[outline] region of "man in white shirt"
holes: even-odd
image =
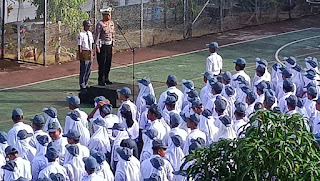
[[[54,148],[58,150],[59,156],[59,161],[62,166],[64,162],[64,158],[66,151],[66,147],[65,147],[68,143],[67,139],[66,138],[62,136],[62,132],[61,129],[60,124],[57,123],[59,122],[53,122],[48,124],[48,129],[49,135],[53,141],[49,143],[52,144]]]
[[[119,156],[119,162],[117,163],[117,167],[115,173],[115,179],[113,180],[133,181],[138,180],[142,180],[142,178],[140,170],[140,164],[139,160],[135,157],[134,158],[132,149],[124,147],[120,147],[116,149],[116,150]]]
[[[207,57],[206,62],[206,72],[212,72],[215,76],[220,74],[222,70],[223,64],[223,60],[220,55],[216,52],[218,48],[218,43],[214,42],[207,44],[207,48],[209,48],[209,52],[211,53],[209,57]]]
[[[166,125],[163,124],[168,124],[163,121],[162,123],[161,119],[162,119],[160,107],[156,104],[154,104],[150,106],[148,112],[148,116],[147,114],[148,119],[151,123],[149,129],[153,129],[157,130],[158,134],[156,138],[162,140],[163,138],[167,133]]]
[[[17,108],[12,111],[12,119],[14,123],[13,128],[11,128],[8,132],[8,144],[9,146],[16,147],[16,145],[18,141],[17,133],[21,130],[25,129],[28,133],[34,133],[32,127],[28,125],[23,123],[23,112],[21,109]]]
[[[294,86],[293,81],[292,83],[291,79],[285,79],[283,82],[283,89],[284,93],[283,97],[280,98],[279,103],[279,107],[281,112],[284,113],[288,112],[287,106],[286,104],[286,100],[289,96],[294,94],[293,92]]]
[[[135,104],[129,99],[131,94],[132,94],[130,89],[127,87],[123,87],[122,89],[118,89],[117,92],[118,92],[120,101],[122,102],[121,105],[118,110],[117,115],[119,118],[120,119],[122,118],[121,111],[120,111],[123,105],[126,104],[130,106],[130,109],[132,113],[132,118],[133,120],[137,120],[137,108]],[[123,120],[120,120],[120,122],[121,124]]]
[[[261,81],[258,85],[254,86],[256,87],[256,90],[257,98],[255,102],[257,103],[258,102],[263,103],[265,98],[264,90],[267,88],[267,85],[265,81]]]
[[[84,145],[80,144],[80,137],[85,135],[80,135],[78,131],[74,130],[69,130],[69,132],[68,133],[63,135],[63,137],[66,137],[67,139],[68,144],[73,145],[77,145],[79,149],[79,154],[78,154],[81,158],[81,159],[85,157],[89,157],[90,156],[90,152],[86,145]],[[68,152],[66,152],[65,156],[66,158],[68,154],[70,153]]]
[[[181,91],[176,87],[177,85],[177,81],[178,81],[176,76],[174,75],[169,75],[166,83],[168,87],[168,89],[161,94],[159,99],[158,104],[162,111],[165,107],[165,101],[168,95],[168,92],[173,93],[175,93],[178,97],[175,109],[178,111],[180,111],[182,110],[183,100],[183,95],[182,91]]]
[[[83,161],[85,165],[85,169],[87,173],[83,176],[82,181],[105,181],[105,179],[97,174],[96,171],[99,165],[94,157],[90,156],[91,157],[87,157],[83,158]]]
[[[263,104],[264,104],[264,108],[267,110],[274,110],[272,109],[276,106],[274,106],[276,102],[276,97],[269,92],[270,91],[265,91],[265,95],[264,93],[265,96]]]
[[[298,102],[298,100],[297,96],[293,95],[290,95],[290,96],[286,98],[287,110],[289,111],[285,112],[290,115],[292,115],[298,113],[296,109]]]
[[[200,100],[202,101],[203,105],[206,105],[207,101],[206,103],[207,100],[206,98],[209,90],[210,93],[211,91],[211,87],[209,81],[209,80],[213,78],[213,76],[212,72],[206,72],[202,74],[203,76],[203,80],[205,84],[205,85],[200,91]]]
[[[257,98],[256,94],[251,90],[247,90],[249,91],[246,91],[246,102],[248,106],[245,112],[247,118],[248,117],[249,119],[250,115],[254,112],[255,101]]]
[[[306,110],[308,118],[311,119],[313,116],[315,112],[315,108],[316,106],[314,100],[316,100],[317,96],[317,92],[316,87],[312,86],[310,86],[307,90],[307,98],[305,99],[304,106]]]
[[[245,59],[241,58],[240,58],[233,62],[234,64],[235,62],[235,70],[237,71],[232,77],[231,84],[233,87],[237,87],[237,82],[235,81],[240,74],[249,84],[250,85],[251,80],[249,76],[245,73],[244,68],[245,70],[246,63]]]
[[[166,146],[169,146],[171,141],[172,141],[171,138],[172,135],[179,135],[182,139],[181,147],[183,148],[184,143],[186,140],[187,135],[188,135],[186,131],[180,128],[179,125],[181,124],[182,120],[182,119],[179,114],[174,113],[170,113],[170,124],[171,130],[164,136],[163,141]]]
[[[45,132],[43,130],[44,126],[46,122],[43,116],[39,115],[34,116],[36,117],[30,119],[32,127],[34,131],[34,133],[30,141],[30,145],[35,148],[36,148],[37,136],[40,135],[45,135],[49,137],[49,135]]]
[[[233,126],[234,131],[237,133],[237,138],[242,137],[243,133],[245,130],[247,126],[244,125],[247,125],[247,121],[244,120],[245,116],[246,107],[244,103],[240,102],[239,102],[235,104],[235,108],[236,108],[234,113],[235,117],[234,123]]]
[[[86,91],[89,86],[88,84],[91,71],[92,62],[93,58],[93,47],[94,41],[92,33],[90,32],[90,28],[91,24],[88,20],[84,20],[83,23],[84,31],[80,32],[77,40],[79,57],[80,61],[80,72],[79,79],[80,91]]]
[[[77,111],[80,115],[81,121],[84,127],[88,129],[89,129],[88,122],[88,116],[85,112],[80,110],[80,98],[77,96],[67,96],[66,99],[69,105],[69,109],[73,111]],[[66,114],[65,122],[65,126],[64,133],[66,133],[72,128],[74,121],[67,115]]]

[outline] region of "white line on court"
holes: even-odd
[[[237,42],[224,45],[220,46],[220,48],[236,45],[254,41],[259,40],[265,39],[278,36],[294,33],[305,31],[313,29],[318,29],[320,28],[316,28],[310,27],[312,28],[307,28],[299,30],[296,30],[288,32],[272,35],[267,36],[258,38],[254,38],[254,39]],[[0,91],[12,90],[13,89],[24,87],[41,83],[43,83],[47,82],[71,77],[79,75],[80,74],[71,74],[73,75],[64,76],[35,82],[17,86],[5,88],[0,89]],[[140,62],[135,63],[135,65],[155,61],[162,59],[175,57],[185,55],[196,53],[207,50],[207,48],[203,49],[201,49],[184,53],[182,53],[174,55],[161,57]],[[111,68],[111,69],[115,69],[127,67],[132,65],[132,63],[131,63],[127,65],[123,65],[116,67]],[[94,71],[91,72],[97,72],[98,70]]]
[[[316,36],[314,36],[306,38],[305,38],[298,40],[290,42],[284,45],[278,49],[275,53],[275,59],[280,63],[282,63],[279,58],[279,52],[285,48],[286,47],[293,44],[308,40],[318,38],[320,38],[320,35]]]

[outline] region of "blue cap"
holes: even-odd
[[[92,122],[96,125],[104,127],[106,126],[106,124],[104,120],[100,118],[98,118],[96,119]]]
[[[51,173],[50,175],[50,179],[53,181],[65,181],[65,180],[64,176],[60,173]]]
[[[122,159],[127,160],[125,161],[129,161],[130,158],[133,154],[133,150],[129,148],[125,147],[118,147],[116,150],[116,151]]]
[[[188,115],[186,114],[189,114],[181,111],[180,114],[180,116],[184,122],[187,122],[188,118]]]
[[[244,77],[240,75],[239,74],[235,80],[234,78],[234,81],[245,82],[246,81]]]
[[[20,177],[16,180],[14,181],[30,181],[28,180],[27,179],[23,177]]]
[[[298,97],[297,107],[298,106],[300,108],[302,108],[304,106],[303,103],[302,99]]]
[[[317,91],[316,87],[311,86],[307,89],[307,93],[314,97],[318,96],[317,95]]]
[[[66,101],[73,105],[73,106],[78,107],[80,104],[80,98],[77,96],[67,96],[66,99]]]
[[[167,149],[167,147],[162,140],[157,140],[159,139],[155,140],[152,142],[152,149],[163,148],[163,149]]]
[[[45,156],[47,158],[53,160],[59,157],[59,153],[57,149],[55,147],[51,146],[46,148],[48,149],[47,150]]]
[[[279,69],[283,67],[282,64],[278,63],[274,63],[272,66],[273,70],[277,71]]]
[[[289,58],[285,58],[284,60],[289,63],[289,64],[293,66],[294,65],[296,64],[297,60],[296,61],[295,57],[290,56]]]
[[[143,84],[145,86],[147,86],[151,83],[150,78],[146,77],[143,78],[138,80],[137,81],[137,82]]]
[[[176,147],[180,147],[183,141],[181,136],[177,135],[173,135],[172,137],[171,135],[171,139],[173,143]]]
[[[230,116],[224,115],[226,116],[223,116],[219,117],[220,121],[226,126],[231,124],[231,120]]]
[[[127,104],[123,104],[120,110],[122,114],[123,113],[127,113],[131,112],[131,107]]]
[[[256,69],[257,72],[260,72],[265,73],[266,66],[262,64],[259,64]]]
[[[87,157],[84,157],[83,159],[84,165],[85,163],[85,168],[90,169],[95,169],[99,166],[95,158],[91,156]]]
[[[306,74],[308,74],[316,76],[317,74],[317,72],[313,69],[308,69],[307,71],[306,69]]]
[[[244,84],[240,84],[239,86],[241,90],[245,93],[250,92],[251,91],[252,93],[252,91],[250,87],[249,86]]]
[[[195,98],[199,96],[198,92],[194,89],[192,91],[191,89],[188,93],[187,91],[188,99],[188,101],[190,97],[191,99],[194,98]]]
[[[34,134],[30,133],[26,133],[28,132],[24,129],[22,130],[20,130],[17,134],[17,136],[19,140],[23,140],[27,138],[32,136]]]
[[[153,128],[146,130],[142,130],[142,134],[143,133],[149,137],[151,139],[153,139],[158,136],[158,131],[155,129],[151,129]]]
[[[151,95],[153,94],[149,94],[145,96],[143,96],[143,98],[146,102],[146,105],[151,105],[155,103],[155,96]]]
[[[276,106],[273,108],[273,112],[279,114],[281,113],[281,111],[280,107]]]
[[[271,107],[273,104],[274,106],[275,101],[275,97],[268,92],[265,92],[265,100],[263,101],[265,101],[267,105]]]
[[[43,146],[44,146],[49,143],[49,137],[46,135],[37,135],[36,138],[39,143]]]
[[[212,117],[212,112],[210,110],[206,109],[202,112],[202,115],[208,119],[211,115]]]
[[[197,114],[193,114],[189,116],[188,119],[197,124],[199,124],[200,120],[200,118]]]
[[[158,118],[161,118],[162,116],[162,112],[160,108],[157,104],[154,104],[149,107],[149,111],[150,111],[158,116]]]
[[[239,65],[246,65],[246,60],[242,58],[237,59],[236,61],[232,62]]]
[[[310,64],[311,67],[316,68],[318,65],[317,59],[314,57],[307,57],[305,60],[306,62]]]
[[[224,99],[220,96],[218,96],[214,102],[215,106],[215,109],[219,111],[224,111],[226,108],[227,107],[227,103],[225,99]]]
[[[228,82],[230,82],[232,77],[232,75],[228,70],[226,73],[225,71],[222,75],[222,79]]]
[[[192,108],[199,108],[203,106],[202,101],[201,103],[200,99],[195,99],[192,103]]]
[[[97,103],[102,102],[100,101],[104,101],[107,99],[103,96],[98,96],[94,98],[94,102]]]
[[[247,97],[249,101],[249,102],[253,103],[257,98],[256,94],[252,91],[247,91],[249,92],[246,92]]]
[[[177,81],[178,81],[176,76],[174,75],[169,75],[167,79],[167,83],[171,83],[172,84],[177,83]]]
[[[189,153],[191,153],[191,152],[196,150],[200,148],[202,148],[202,147],[198,142],[194,142],[190,144],[189,149]]]
[[[182,79],[182,84],[189,89],[192,89],[190,90],[194,89],[194,84],[192,80],[188,80]]]
[[[13,172],[17,166],[14,160],[10,160],[6,162],[6,164],[1,167],[2,169],[7,170]]]
[[[7,142],[7,133],[5,132],[0,131],[0,143],[2,143],[2,144],[6,142]]]
[[[242,114],[245,114],[246,108],[245,104],[241,102],[237,102],[239,103],[235,104],[235,112]]]
[[[288,89],[293,90],[294,86],[294,85],[291,79],[287,78],[283,81],[283,87],[284,89]]]
[[[179,114],[171,112],[169,115],[170,117],[170,124],[176,126],[180,125],[180,124],[182,121],[182,119]]]
[[[30,121],[37,125],[44,125],[46,122],[43,116],[39,115],[35,115],[37,116],[34,116],[34,118],[31,118]]]
[[[315,75],[311,74],[305,74],[305,77],[309,79],[310,80],[315,80]]]
[[[197,142],[198,143],[202,146],[205,146],[205,140],[202,138],[198,137],[195,139],[191,139],[191,143]]]
[[[264,65],[264,67],[268,66],[268,62],[264,59],[256,59],[256,61],[258,64],[259,65]]]
[[[90,20],[84,20],[83,22],[83,26],[91,26],[92,24],[88,21]]]
[[[216,91],[214,92],[221,92],[223,88],[223,84],[220,82],[216,82],[212,84],[210,84],[212,89]]]
[[[257,102],[254,106],[254,110],[258,111],[259,110],[263,109],[264,106],[263,105],[261,102]]]
[[[7,155],[9,155],[14,154],[19,152],[15,149],[15,148],[11,146],[7,146],[5,149],[5,154]]]
[[[111,114],[112,112],[112,105],[110,104],[105,104],[100,108],[101,112],[102,112],[107,115]]]
[[[162,170],[163,165],[164,167],[164,162],[163,158],[159,157],[155,157],[150,160],[150,161],[153,167],[157,169],[158,170]]]
[[[176,97],[172,96],[167,96],[166,101],[165,99],[165,104],[171,105],[176,103],[177,101]]]
[[[72,139],[79,140],[81,135],[80,135],[78,131],[71,129],[66,133],[68,134],[64,134],[63,137],[66,137]]]
[[[66,115],[69,116],[72,120],[76,121],[80,121],[81,120],[80,116],[81,116],[79,112],[75,110],[74,110],[70,112]]]
[[[256,84],[256,88],[263,91],[263,90],[267,88],[267,85],[265,81],[261,81],[257,86]]]
[[[65,146],[67,147],[66,148],[69,153],[74,156],[80,155],[79,154],[79,147],[75,144],[69,144]]]
[[[293,95],[290,95],[287,99],[286,97],[287,105],[292,107],[296,107],[298,103],[298,99],[297,96]]]
[[[318,104],[320,104],[320,97],[319,97],[314,101]]]
[[[124,87],[121,89],[117,89],[117,91],[118,93],[123,95],[127,97],[128,97],[132,94],[130,89],[128,87]]]
[[[137,144],[136,144],[135,140],[129,138],[127,139],[123,139],[120,144],[121,147],[126,147],[132,149],[136,148]]]
[[[60,124],[57,122],[49,122],[48,127],[48,132],[54,132],[58,130],[59,129],[61,129]]]
[[[92,150],[90,150],[90,155],[96,159],[97,163],[101,165],[105,160],[106,162],[106,158],[105,154],[101,153],[103,152],[97,151],[94,149]]]
[[[226,86],[225,89],[226,94],[229,96],[233,96],[235,93],[235,89],[231,86]]]
[[[126,129],[124,125],[125,124],[115,123],[112,128],[112,130],[114,130],[125,131],[125,129]]]
[[[58,114],[57,113],[57,109],[53,107],[48,107],[50,108],[44,108],[43,111],[45,113],[52,118],[56,118]]]
[[[157,174],[156,173],[152,173],[149,178],[143,179],[143,181],[161,181],[161,177]]]
[[[211,72],[204,72],[206,73],[202,73],[202,74],[205,78],[209,80],[210,79],[213,77],[213,73]]]
[[[286,78],[290,78],[292,75],[287,68],[284,67],[279,69],[283,72],[281,72],[284,77]]]
[[[291,68],[298,72],[301,72],[302,70],[302,68],[300,64],[296,63],[297,64],[293,67]]]
[[[206,44],[207,49],[208,48],[213,48],[215,49],[219,48],[218,43],[216,42],[210,42],[212,43]]]
[[[19,108],[17,108],[12,111],[12,116],[14,117],[21,116],[19,117],[23,116],[23,111]]]

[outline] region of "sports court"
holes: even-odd
[[[224,70],[233,73],[234,69],[233,60],[241,57],[247,60],[246,72],[252,77],[255,70],[255,57],[265,58],[269,63],[269,72],[271,72],[270,68],[273,62],[286,56],[294,56],[298,59],[302,66],[304,66],[304,57],[311,56],[320,59],[320,29],[316,28],[305,29],[274,35],[252,40],[221,46],[218,52],[224,59]],[[42,108],[52,106],[58,109],[59,119],[64,124],[64,117],[69,110],[65,100],[65,96],[78,94],[78,76],[69,77],[52,80],[12,89],[0,90],[0,115],[1,131],[6,131],[13,125],[10,117],[12,109],[19,107],[24,110],[25,120],[29,120],[29,118],[37,114],[42,114]],[[157,97],[162,91],[166,89],[165,80],[169,74],[173,74],[177,76],[180,82],[182,78],[193,80],[197,89],[202,88],[203,84],[201,73],[203,73],[205,68],[205,60],[209,52],[205,49],[201,50],[168,57],[151,60],[141,63],[135,65],[135,78],[138,79],[147,76],[151,78]],[[111,80],[123,83],[132,83],[132,66],[122,66],[111,71]],[[92,110],[93,105],[81,105],[81,108],[88,113]],[[92,72],[91,77],[91,85],[96,84],[97,72]]]

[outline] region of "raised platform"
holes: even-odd
[[[92,104],[94,104],[94,98],[98,96],[103,96],[110,100],[110,102],[113,106],[114,107],[119,107],[120,105],[121,104],[119,99],[118,98],[117,89],[120,89],[124,87],[129,87],[133,94],[133,90],[132,85],[128,84],[114,82],[113,84],[104,86],[95,85],[90,87],[86,92],[81,92],[79,93],[79,97],[81,101],[81,103]],[[139,90],[138,86],[135,85],[134,94],[135,92],[134,98],[136,99],[137,96],[139,92]],[[131,96],[131,100],[133,100],[133,96]]]

